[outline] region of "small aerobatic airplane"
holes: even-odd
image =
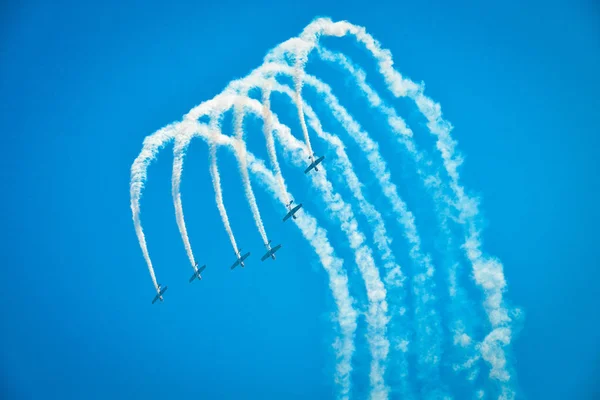
[[[159,301],[163,302],[163,295],[166,291],[168,287],[166,286],[163,288],[162,289],[160,283],[158,286],[157,293],[152,302],[153,305],[157,300],[161,300]]]
[[[271,240],[269,240],[265,245],[266,249],[267,247],[267,252],[261,259],[261,261],[265,261],[266,259],[270,257],[274,260],[275,260],[275,252],[279,250],[281,248],[281,244],[278,245],[272,248],[270,247]]]
[[[203,267],[198,268],[198,264],[196,262],[195,268],[194,266],[195,271],[194,273],[189,280],[190,283],[194,281],[193,280],[197,278],[197,279],[202,280],[201,272],[206,268],[206,265],[201,266]]]
[[[316,158],[314,157],[317,157],[313,154],[312,156],[309,156],[310,161],[311,159],[311,164],[305,169],[304,173],[307,174],[310,170],[315,169],[315,171],[318,171],[317,165],[321,163],[323,161],[324,157],[325,156],[323,156]]]
[[[295,215],[298,210],[302,207],[302,204],[298,204],[298,205],[292,208],[292,206],[293,200],[291,200],[286,206],[289,211],[288,212],[284,217],[283,220],[284,222],[291,217],[294,219],[298,218]]]
[[[244,261],[250,254],[250,252],[245,253],[247,254],[241,255],[241,247],[238,251],[237,255],[238,257],[234,264],[232,265],[230,269],[232,270],[239,265],[241,265],[241,267],[244,267]]]

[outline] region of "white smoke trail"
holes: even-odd
[[[350,392],[350,387],[351,360],[354,349],[353,341],[356,328],[357,313],[353,306],[353,300],[350,296],[348,289],[348,278],[343,266],[343,261],[335,256],[334,251],[329,242],[326,231],[317,225],[316,219],[306,210],[294,221],[306,239],[314,249],[329,277],[329,285],[338,309],[337,318],[342,337],[336,340],[334,344],[338,361],[336,367],[336,381],[340,387],[340,400],[349,400]],[[260,183],[268,189],[274,197],[278,197],[283,205],[290,194],[284,195],[278,190],[277,178],[259,161],[250,154],[248,154],[250,170],[258,177]]]
[[[380,278],[378,269],[375,265],[370,248],[366,244],[365,236],[358,230],[358,223],[350,206],[338,194],[334,192],[331,184],[326,177],[326,169],[323,168],[319,175],[312,178],[312,182],[315,187],[319,191],[332,215],[340,224],[342,230],[349,239],[350,247],[355,251],[355,261],[364,280],[369,304],[366,316],[368,327],[367,338],[372,356],[370,378],[372,399],[387,399],[389,390],[384,381],[385,365],[389,349],[389,341],[386,336],[386,327],[388,322],[387,311],[386,290]]]
[[[338,194],[334,192],[330,182],[325,178],[326,172],[324,171],[317,176],[311,175],[312,183],[320,192],[332,215],[341,225],[342,229],[347,236],[351,247],[355,254],[355,259],[366,285],[369,308],[367,315],[368,331],[367,337],[373,359],[371,365],[370,381],[372,390],[371,397],[375,399],[382,399],[387,398],[388,389],[384,382],[385,363],[389,349],[389,342],[386,337],[387,313],[386,291],[380,278],[378,270],[375,266],[371,251],[365,243],[364,235],[358,231],[358,224],[350,207]],[[239,140],[241,128],[239,121],[243,119],[243,110],[250,111],[259,117],[263,117],[263,106],[256,100],[241,96],[244,107],[236,109],[240,102],[240,96],[232,94],[232,88],[239,88],[244,95],[246,87],[259,87],[257,83],[252,81],[253,75],[238,81],[231,82],[222,96],[197,107],[187,114],[197,120],[203,115],[217,115],[234,106],[236,122],[237,151],[239,154]],[[273,121],[273,127],[290,160],[300,168],[304,167],[307,154],[305,147],[293,137],[288,127],[280,123],[275,115],[271,114]]]
[[[176,138],[173,150],[174,156],[172,182],[172,194],[175,207],[177,224],[189,258],[196,273],[198,268],[194,258],[186,227],[183,211],[180,190],[180,185],[183,168],[183,163],[191,136],[180,136]],[[235,254],[239,254],[239,250],[229,222],[229,219],[224,205],[220,180],[220,175],[218,170],[216,154],[216,146],[213,144],[209,144],[209,158],[210,164],[209,169],[215,193],[215,199],[221,218],[234,250]],[[214,132],[218,125],[218,120],[211,120],[211,131]]]
[[[362,186],[354,171],[352,164],[346,152],[342,141],[336,136],[324,131],[316,114],[308,104],[304,104],[304,112],[308,117],[311,128],[335,150],[344,178],[344,182],[346,182],[353,195],[356,199],[362,212],[373,226],[374,234],[374,241],[377,245],[381,253],[384,264],[389,276],[387,283],[393,286],[402,286],[404,276],[399,265],[396,263],[395,258],[390,247],[391,239],[389,238],[381,215],[372,204],[367,201],[362,191]],[[294,92],[287,86],[270,82],[271,89],[286,95],[293,101]]]
[[[328,274],[330,285],[338,310],[336,318],[343,336],[335,342],[336,357],[338,361],[336,367],[336,381],[340,387],[340,398],[344,400],[349,399],[350,387],[351,360],[354,349],[353,339],[356,328],[356,311],[353,307],[353,300],[349,294],[347,282],[348,278],[343,269],[343,261],[336,257],[326,235],[326,231],[318,226],[315,219],[306,212],[296,220],[304,236],[311,244],[319,257],[324,268]],[[197,120],[203,115],[218,115],[232,107],[234,102],[239,97],[227,92],[194,108],[185,116],[183,121],[170,127],[168,136],[163,133],[169,126],[148,137],[144,142],[144,146],[137,160],[136,177],[140,177],[136,182],[132,182],[132,187],[143,187],[147,174],[147,166],[155,157],[157,152],[161,148],[177,134],[177,140],[186,141],[193,135],[200,136],[209,143],[211,147],[220,146],[226,146],[233,150],[234,156],[239,157],[239,150],[237,141],[222,134],[215,134],[214,128],[209,132]],[[246,156],[252,160],[251,167],[254,173],[261,171],[252,154],[246,152]],[[254,111],[258,113],[259,106],[255,106]],[[265,176],[266,167],[261,174]]]
[[[304,68],[307,61],[307,52],[306,54],[299,52],[294,55],[296,58],[294,72],[292,76],[294,81],[295,93],[293,97],[296,107],[306,147],[310,156],[314,155],[309,136],[305,120],[303,109],[303,99],[301,95],[304,81],[303,77],[304,73]]]
[[[308,104],[305,104],[304,112],[308,117],[311,128],[335,150],[346,183],[359,204],[361,211],[373,226],[374,234],[374,241],[380,250],[384,265],[387,271],[386,278],[386,283],[394,287],[401,287],[405,278],[400,267],[397,263],[390,247],[391,240],[388,235],[381,215],[372,204],[367,201],[362,192],[362,186],[356,174],[342,142],[338,137],[324,131],[316,114]],[[273,90],[286,94],[294,102],[294,94],[289,87],[267,79],[262,85],[269,88],[264,90],[266,94]],[[263,112],[264,118],[270,120],[271,117],[269,112]],[[271,134],[269,148],[274,150],[273,139]],[[276,162],[276,176],[280,173],[279,166]],[[263,105],[268,104],[268,100],[263,95]],[[255,83],[259,83],[256,78]]]
[[[343,268],[343,261],[336,256],[330,243],[325,230],[318,226],[315,218],[305,211],[295,221],[305,238],[313,247],[329,277],[329,283],[337,308],[336,318],[339,325],[342,337],[335,342],[336,357],[338,361],[336,367],[336,382],[340,387],[340,399],[345,400],[349,399],[350,387],[351,360],[354,349],[354,335],[356,328],[357,313],[353,306],[353,300],[348,291],[348,278]],[[250,170],[269,191],[272,195],[284,203],[289,194],[283,194],[278,190],[277,178],[258,160],[248,151],[246,155]],[[212,129],[209,135],[201,129],[202,125],[198,123],[198,129],[187,131],[199,136],[209,143],[210,148],[214,148],[218,145],[228,147],[237,158],[239,154],[236,140],[221,134]],[[220,112],[217,105],[212,111],[216,114]],[[180,140],[188,140],[184,134]],[[227,104],[227,98],[223,103]]]
[[[399,222],[404,229],[405,235],[411,246],[409,254],[414,263],[415,271],[412,282],[415,295],[418,303],[415,309],[415,317],[417,324],[417,337],[420,372],[424,380],[439,379],[439,363],[441,359],[441,338],[442,330],[439,315],[434,307],[435,298],[433,294],[435,285],[433,281],[434,268],[428,255],[423,254],[421,250],[421,241],[416,228],[414,217],[398,194],[396,187],[391,180],[385,161],[378,150],[378,146],[360,126],[339,102],[332,92],[330,87],[314,77],[304,74],[305,82],[316,90],[335,117],[366,154],[372,171],[375,175],[385,196],[390,202]],[[265,69],[270,73],[289,73],[291,68],[281,65],[268,65]]]
[[[456,206],[460,213],[461,220],[465,222],[465,242],[464,247],[468,258],[472,265],[475,281],[483,289],[485,296],[484,305],[492,330],[481,345],[481,354],[491,367],[490,377],[499,381],[501,385],[502,397],[508,399],[514,398],[515,394],[509,383],[511,378],[506,367],[506,349],[511,342],[512,332],[510,327],[511,319],[504,304],[503,294],[506,284],[501,263],[497,260],[484,255],[481,250],[480,231],[476,221],[478,213],[476,200],[466,195],[464,187],[459,183],[458,167],[463,161],[455,151],[456,143],[449,134],[453,126],[442,118],[441,106],[425,95],[423,87],[406,78],[393,68],[393,59],[389,50],[382,49],[380,45],[364,28],[353,25],[345,21],[334,23],[328,19],[317,19],[302,32],[302,39],[314,47],[320,35],[341,37],[350,34],[369,51],[377,61],[379,70],[385,81],[389,90],[397,97],[407,96],[413,100],[422,114],[427,118],[429,131],[437,138],[436,146],[442,156],[444,167],[450,179],[450,187],[456,199]],[[307,53],[305,43],[302,54]],[[283,44],[289,47],[289,41]],[[285,46],[280,51],[285,51]],[[495,346],[490,346],[490,341]]]
[[[395,350],[400,351],[393,356],[399,369],[399,377],[401,381],[401,389],[402,397],[406,399],[412,396],[407,380],[408,374],[408,362],[405,354],[408,349],[409,339],[409,330],[405,327],[408,325],[404,291],[404,283],[405,277],[401,268],[397,263],[390,247],[391,241],[381,215],[372,204],[367,201],[362,192],[362,186],[344,149],[344,145],[338,137],[324,131],[317,116],[309,105],[305,103],[305,112],[309,120],[309,124],[315,132],[335,149],[338,159],[338,165],[341,167],[345,182],[357,201],[362,214],[366,217],[373,229],[373,241],[377,246],[384,264],[385,272],[385,281],[387,288],[389,302],[392,306],[390,315],[393,322]]]
[[[295,97],[295,101],[302,130],[305,142],[307,146],[307,151],[311,156],[315,156],[311,146],[310,139],[304,116],[303,107],[303,100],[301,96],[301,87],[298,87]]]
[[[213,143],[209,143],[209,161],[210,165],[209,168],[212,182],[215,194],[215,201],[224,226],[225,228],[235,253],[239,255],[239,249],[229,221],[228,215],[224,204],[219,169],[218,171],[217,156],[217,148]]]
[[[379,110],[386,116],[389,126],[396,135],[398,142],[414,160],[417,173],[427,188],[431,190],[444,241],[447,245],[447,257],[452,248],[451,244],[454,240],[448,226],[448,219],[450,215],[450,210],[453,206],[449,197],[444,194],[446,187],[441,179],[430,171],[432,164],[429,160],[427,154],[419,150],[413,140],[413,133],[403,120],[392,107],[388,106],[374,90],[367,84],[365,72],[354,64],[348,57],[341,53],[334,53],[318,45],[317,50],[321,59],[338,65],[354,78],[357,86],[368,101],[371,107]],[[467,313],[471,315],[470,303],[466,297],[466,293],[457,280],[460,264],[453,259],[450,258],[448,271],[449,295],[452,305],[450,309],[452,321],[450,328],[454,337],[453,344],[458,345],[468,360],[461,365],[454,365],[455,370],[471,369],[467,377],[472,380],[477,376],[478,370],[477,365],[473,360],[477,358],[472,338],[473,334],[469,321],[463,319],[460,315]]]
[[[131,168],[130,191],[130,201],[134,226],[143,255],[148,267],[154,287],[158,292],[158,285],[153,266],[149,254],[145,237],[141,223],[140,214],[140,202],[143,190],[147,177],[147,170],[150,163],[154,160],[161,149],[178,135],[189,135],[191,131],[198,129],[194,124],[190,124],[189,115],[185,117],[183,122],[170,124],[145,138],[141,152],[134,161]]]
[[[435,270],[428,255],[423,254],[421,247],[421,240],[416,228],[413,215],[398,194],[395,184],[392,182],[390,173],[377,145],[344,108],[326,85],[313,82],[315,87],[326,103],[335,117],[365,153],[371,169],[375,176],[385,196],[390,203],[398,221],[404,230],[404,234],[410,245],[409,255],[413,262],[414,270],[412,282],[412,288],[415,295],[415,311],[417,351],[419,357],[420,373],[424,379],[438,378],[438,366],[441,356],[441,331],[440,318],[435,306],[433,274]]]
[[[366,217],[373,229],[373,241],[377,246],[386,271],[384,282],[388,285],[389,303],[393,305],[391,315],[392,320],[395,321],[394,328],[395,339],[397,348],[400,352],[395,358],[400,369],[400,377],[402,381],[401,391],[404,399],[411,397],[409,386],[406,381],[408,374],[408,363],[405,354],[409,342],[406,317],[406,307],[404,303],[403,283],[405,278],[400,267],[397,263],[389,245],[391,242],[381,215],[372,204],[367,201],[362,192],[362,186],[356,174],[342,142],[338,137],[324,131],[316,114],[306,102],[304,110],[309,121],[311,128],[335,150],[338,164],[341,168],[345,182],[357,201],[362,214]],[[292,99],[293,93],[288,87],[279,84],[274,86],[274,90],[287,94]]]
[[[171,124],[144,139],[142,151],[134,161],[131,168],[130,191],[130,203],[135,231],[155,289],[158,291],[158,284],[149,254],[145,237],[142,227],[140,217],[140,201],[143,189],[147,176],[147,168],[149,164],[156,156],[159,150],[169,141],[173,138],[175,126]]]
[[[311,175],[312,184],[319,190],[333,217],[340,223],[342,230],[346,235],[355,254],[355,260],[365,283],[369,305],[367,313],[368,332],[367,337],[373,359],[371,365],[370,379],[372,399],[387,399],[389,389],[384,383],[385,364],[389,348],[389,342],[386,336],[386,327],[388,320],[387,313],[386,290],[379,276],[379,272],[375,265],[371,251],[365,243],[364,235],[358,230],[358,225],[351,208],[339,195],[333,191],[333,187],[326,177],[326,170],[324,169],[317,174]],[[273,119],[273,125],[279,141],[290,155],[291,161],[297,166],[301,168],[305,165],[305,157],[298,157],[302,152],[305,156],[307,149],[293,137],[288,127],[280,123],[275,115],[271,114]],[[255,100],[247,99],[246,108],[257,116],[262,117],[262,106]]]
[[[309,78],[305,77],[304,63],[321,36],[353,36],[370,51],[375,58],[388,87],[397,96],[407,96],[415,101],[419,110],[427,117],[429,130],[437,137],[437,147],[442,156],[446,173],[450,178],[450,185],[465,232],[465,243],[463,247],[473,267],[475,281],[483,289],[485,296],[484,307],[493,330],[478,346],[479,351],[491,367],[490,376],[501,383],[501,398],[508,399],[515,397],[510,384],[511,377],[507,370],[505,352],[511,340],[510,317],[503,303],[504,278],[501,264],[496,260],[484,255],[481,249],[480,229],[477,223],[477,202],[465,194],[465,190],[459,183],[458,167],[461,161],[454,148],[455,144],[450,135],[451,125],[441,118],[440,106],[424,95],[422,86],[402,77],[393,67],[393,60],[389,51],[381,49],[379,43],[362,28],[345,22],[334,23],[327,19],[318,19],[308,26],[299,38],[292,39],[272,51],[265,60],[282,61],[281,55],[291,53],[296,61],[294,76],[296,105],[305,138],[305,146],[296,143],[288,128],[275,121],[273,125],[280,141],[295,165],[304,166],[307,149],[313,155],[304,118],[303,100],[301,94],[302,86]],[[372,397],[387,397],[387,388],[382,380],[389,344],[385,335],[387,320],[387,304],[385,300],[385,289],[374,266],[370,250],[363,245],[364,236],[356,230],[357,225],[350,207],[339,199],[324,176],[311,176],[312,182],[322,193],[326,203],[342,226],[355,252],[355,258],[365,281],[369,303],[367,318],[369,333],[368,338],[373,358],[371,366]],[[132,177],[130,188],[132,213],[137,235],[155,287],[157,285],[140,221],[139,201],[146,176],[147,165],[155,156],[157,151],[174,135],[173,126],[169,126],[144,140],[144,148],[132,166]],[[239,140],[224,137],[209,137],[197,120],[199,116],[220,106],[223,110],[231,108],[236,97],[226,91],[225,93],[194,108],[177,127],[177,135],[199,134],[216,145],[226,145],[234,148],[243,179],[249,182],[247,154],[243,137],[243,121],[240,117]],[[349,114],[344,115],[338,103],[327,103],[334,114],[342,123],[348,117],[346,128],[359,144],[370,144],[359,134],[365,133]],[[262,115],[259,102],[251,101],[249,108],[254,114]],[[255,221],[265,241],[264,228],[259,214]],[[377,298],[378,292],[377,280],[383,291],[383,297]],[[377,165],[377,158],[369,157],[372,167]],[[411,218],[405,219],[405,223],[415,223]],[[369,276],[374,270],[378,276]],[[429,260],[423,255],[425,265]],[[426,269],[423,277],[428,278]],[[353,133],[349,128],[357,128]],[[407,237],[411,233],[405,229]],[[254,205],[258,212],[255,198]]]
[[[191,246],[184,218],[180,189],[184,155],[188,142],[176,141],[173,148],[173,153],[174,157],[172,175],[172,195],[175,209],[176,219],[180,234],[184,243],[185,249],[191,264],[195,272],[198,270]]]
[[[328,261],[331,257],[332,250],[325,235],[325,231],[320,228],[315,229],[316,221],[305,209],[302,216],[294,220],[296,224],[301,230],[304,236],[312,245],[330,276],[330,287],[338,304],[338,309],[346,311],[340,312],[339,323],[342,333],[342,339],[336,339],[334,346],[337,350],[336,381],[341,387],[339,399],[348,399],[350,392],[351,357],[354,350],[353,338],[356,327],[356,313],[351,307],[347,291],[347,277],[342,268],[342,261],[337,259],[334,264]],[[282,175],[275,148],[272,130],[273,122],[273,117],[270,106],[270,96],[273,84],[279,87],[277,83],[269,79],[264,82],[262,89],[262,100],[263,106],[262,113],[264,134],[266,138],[268,153],[274,172],[274,176],[258,161],[249,155],[251,170],[263,178],[258,180],[269,189],[274,197],[277,196],[284,205],[288,204],[290,196],[287,191],[284,179]],[[341,281],[345,284],[341,286],[337,283]],[[278,185],[279,193],[274,189]]]
[[[289,197],[285,183],[277,157],[272,131],[272,119],[270,101],[271,90],[273,82],[269,79],[265,84],[262,91],[263,115],[263,131],[266,141],[267,148],[270,161],[275,174],[281,195],[284,197],[284,203],[285,205],[289,204]]]
[[[237,156],[239,170],[241,175],[245,193],[254,218],[254,220],[264,244],[268,244],[268,239],[262,220],[258,206],[251,184],[248,172],[247,161],[247,152],[244,140],[243,124],[244,112],[244,104],[236,104],[234,107],[234,123],[235,135],[237,140],[236,144]]]

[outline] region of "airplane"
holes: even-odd
[[[230,269],[232,270],[239,265],[241,265],[241,267],[244,267],[244,261],[250,254],[250,252],[245,253],[247,254],[241,255],[241,249],[242,251],[241,247],[238,251],[237,255],[238,257],[234,264],[232,265]]]
[[[274,260],[275,260],[275,252],[279,250],[281,248],[281,244],[278,245],[272,248],[270,247],[271,240],[269,240],[265,245],[266,249],[267,247],[267,252],[261,259],[261,261],[265,261],[266,259],[270,257]]]
[[[324,157],[324,156],[319,157],[315,159],[315,155],[314,154],[311,156],[309,156],[310,161],[311,159],[311,164],[305,169],[304,173],[307,174],[310,170],[314,168],[316,172],[317,171],[318,171],[317,165],[321,163],[323,161]]]
[[[168,287],[166,286],[163,288],[162,289],[160,283],[158,286],[157,293],[152,302],[153,305],[157,300],[161,300],[159,301],[163,302],[163,296],[162,296],[166,291]]]
[[[206,268],[206,265],[201,266],[203,267],[198,268],[198,264],[196,263],[194,267],[195,271],[194,273],[189,280],[190,283],[194,281],[193,280],[197,278],[200,280],[202,280],[201,272]]]
[[[284,216],[283,220],[284,222],[291,217],[294,219],[298,218],[295,215],[298,210],[302,207],[302,204],[300,204],[292,208],[291,206],[293,202],[293,200],[292,200],[285,206],[288,208],[289,212]]]

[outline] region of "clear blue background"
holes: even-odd
[[[261,190],[256,190],[269,234],[285,245],[276,263],[260,264],[261,244],[237,183],[237,170],[223,167],[224,191],[239,242],[254,254],[248,268],[230,273],[231,250],[213,202],[205,146],[198,142],[191,147],[182,188],[188,226],[198,262],[208,264],[204,282],[186,283],[191,271],[176,227],[170,195],[171,152],[169,147],[152,166],[142,205],[142,218],[159,281],[170,286],[163,304],[150,306],[153,291],[131,222],[129,203],[129,168],[147,134],[180,117],[194,105],[217,94],[231,80],[259,65],[267,49],[296,34],[315,17],[323,15],[363,25],[393,53],[399,70],[416,81],[426,81],[427,93],[441,104],[467,161],[461,171],[465,185],[483,196],[486,250],[504,261],[510,302],[526,309],[525,326],[513,347],[521,390],[530,399],[594,398],[600,395],[600,324],[598,319],[599,211],[598,115],[600,108],[600,9],[594,1],[499,2],[491,6],[474,2],[320,2],[222,2],[169,5],[165,2],[26,2],[0,5],[0,104],[2,196],[1,218],[0,397],[8,399],[66,398],[321,398],[333,395],[330,312],[333,308],[325,277],[295,228],[279,224],[280,212]],[[231,157],[223,153],[223,165],[231,165]]]

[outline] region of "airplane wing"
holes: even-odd
[[[311,162],[311,164],[305,169],[304,173],[307,174],[310,170],[314,169],[317,170],[316,166],[321,163],[324,159],[324,156],[322,156]]]
[[[298,205],[291,210],[292,216],[294,216],[297,211],[302,207],[302,204],[300,204]]]
[[[292,212],[293,211],[289,211],[284,217],[283,220],[284,222],[288,219],[293,215]]]
[[[281,244],[280,244],[267,251],[267,252],[263,257],[262,255],[261,261],[265,261],[268,258],[272,256],[275,252],[281,248]]]
[[[190,283],[194,281],[193,280],[197,278],[200,279],[201,279],[201,275],[200,274],[206,267],[207,266],[203,266],[195,272],[193,274],[190,278],[189,281]]]
[[[239,259],[229,268],[232,270],[239,265],[240,261]]]
[[[161,297],[166,291],[168,287],[169,286],[166,286],[163,288],[162,289],[160,285],[159,286],[160,289],[157,294],[154,298],[152,302],[153,305],[157,300],[161,299]]]
[[[293,208],[284,216],[283,220],[284,222],[291,217],[297,218],[295,216],[295,214],[302,206],[302,204],[299,204]]]

